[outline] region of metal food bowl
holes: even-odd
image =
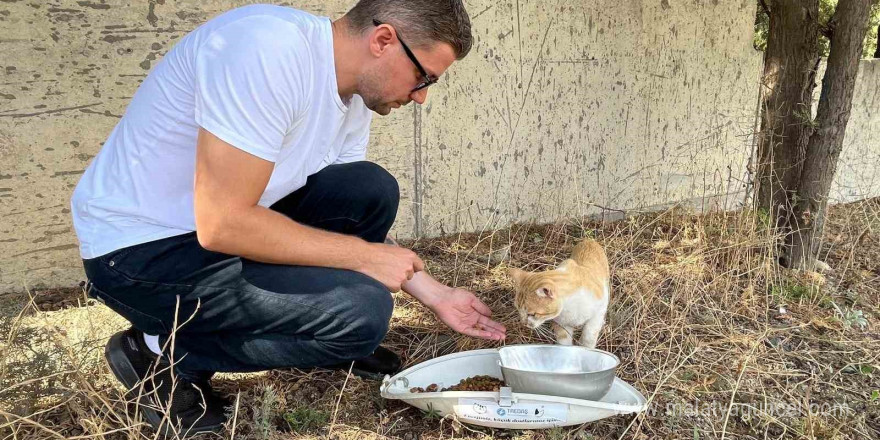
[[[558,396],[578,399],[598,401],[608,392],[614,381],[616,369],[620,362],[616,356],[608,352],[576,346],[548,345],[514,345],[499,349],[500,365],[505,382],[514,392]]]

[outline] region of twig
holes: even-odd
[[[327,438],[330,439],[332,434],[335,423],[336,423],[338,411],[342,397],[348,381],[351,376],[351,372],[354,366],[354,362],[352,362],[349,369],[342,387],[340,390],[335,407],[329,430],[328,431]]]

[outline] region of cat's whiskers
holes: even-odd
[[[555,337],[549,329],[543,325],[540,326],[534,329],[538,335],[551,340],[555,340]]]

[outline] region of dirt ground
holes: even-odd
[[[605,223],[581,219],[550,225],[515,225],[510,228],[402,243],[420,252],[436,279],[474,291],[510,329],[506,344],[552,342],[518,324],[506,271],[510,267],[541,270],[564,260],[577,239],[594,237],[606,248],[612,267],[612,302],[598,347],[620,356],[619,375],[649,398],[650,409],[642,414],[617,416],[580,426],[532,431],[489,429],[467,425],[379,397],[379,383],[351,377],[340,371],[273,371],[256,374],[219,374],[214,385],[238,401],[229,429],[218,437],[243,439],[356,438],[435,439],[445,438],[588,439],[719,438],[880,439],[880,199],[833,207],[826,225],[822,256],[832,269],[825,273],[789,271],[776,266],[771,255],[774,239],[766,225],[767,215],[749,212],[695,214],[676,209]],[[154,431],[126,414],[122,393],[103,360],[103,346],[109,336],[127,325],[103,305],[86,299],[79,287],[0,296],[0,439],[66,438],[155,439]],[[399,292],[386,345],[402,355],[407,365],[458,351],[501,346],[457,335],[438,323],[429,311]]]

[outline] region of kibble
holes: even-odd
[[[414,387],[410,389],[410,393],[421,393],[443,391],[498,391],[505,385],[503,380],[487,375],[480,375],[464,379],[457,384],[447,388],[439,389],[439,385],[432,383],[425,388],[419,387]]]

